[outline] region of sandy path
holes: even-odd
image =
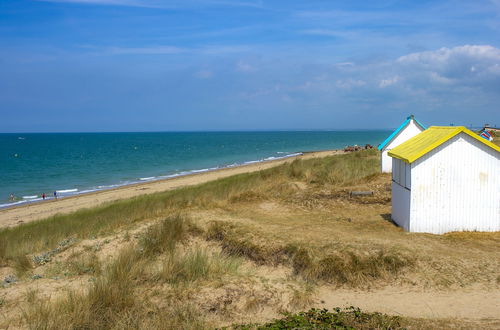
[[[465,319],[500,319],[500,290],[496,289],[487,290],[483,288],[471,288],[452,291],[416,291],[395,287],[389,287],[379,290],[354,292],[350,290],[321,289],[317,297],[324,302],[317,307],[331,308],[333,306],[345,307],[356,306],[363,310],[380,312],[395,315],[423,318],[442,318]]]
[[[60,213],[69,213],[84,208],[94,207],[101,204],[131,197],[174,189],[185,186],[194,185],[238,174],[253,172],[273,167],[298,158],[305,159],[320,157],[341,153],[342,151],[334,150],[329,151],[313,152],[299,156],[253,164],[223,169],[152,182],[143,183],[102,191],[79,195],[62,199],[56,201],[52,200],[44,202],[36,203],[0,210],[0,228],[11,227],[19,224],[41,219]]]

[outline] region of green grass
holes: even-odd
[[[237,175],[199,185],[164,192],[141,196],[126,200],[119,201],[91,209],[85,209],[66,215],[58,215],[39,221],[27,223],[0,231],[0,263],[6,263],[19,256],[54,248],[60,242],[70,237],[81,239],[107,234],[117,229],[143,220],[167,216],[187,208],[204,208],[223,207],[228,204],[264,198],[284,198],[292,192],[284,185],[292,179],[323,186],[350,184],[378,172],[378,154],[374,149],[349,154],[305,160],[299,160],[258,172]]]
[[[262,325],[257,324],[233,325],[232,329],[246,330],[257,329],[255,330],[306,329],[343,329],[347,330],[362,329],[405,329],[402,325],[402,318],[379,313],[370,313],[362,312],[359,308],[351,307],[346,309],[337,308],[332,311],[325,309],[312,309],[306,312],[300,312],[296,314],[286,314],[283,318],[275,320]]]

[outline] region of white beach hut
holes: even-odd
[[[381,171],[389,173],[392,171],[392,159],[388,155],[388,151],[389,151],[404,142],[416,135],[425,130],[425,127],[417,120],[411,115],[385,140],[380,144],[378,148],[381,152]]]
[[[423,232],[437,234],[455,231],[500,231],[500,147],[472,132],[464,127],[431,127],[388,152],[392,158],[392,220],[409,232]]]

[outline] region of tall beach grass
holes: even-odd
[[[83,209],[69,214],[53,216],[43,220],[27,223],[0,231],[0,263],[11,262],[20,256],[54,248],[60,242],[70,237],[78,239],[90,238],[110,233],[117,229],[148,219],[161,218],[188,208],[206,208],[223,207],[228,204],[258,198],[275,198],[286,197],[291,191],[279,188],[291,180],[304,182],[314,185],[334,185],[339,186],[350,184],[377,173],[379,160],[377,150],[366,150],[361,152],[304,160],[298,159],[288,163],[258,172],[237,175],[199,185],[158,193],[151,194],[114,202],[90,209]]]

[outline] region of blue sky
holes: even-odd
[[[500,126],[500,0],[482,1],[358,1],[148,0],[0,0],[0,132],[224,130],[391,128],[397,126],[412,112],[426,125],[458,124],[479,126],[486,122]]]

